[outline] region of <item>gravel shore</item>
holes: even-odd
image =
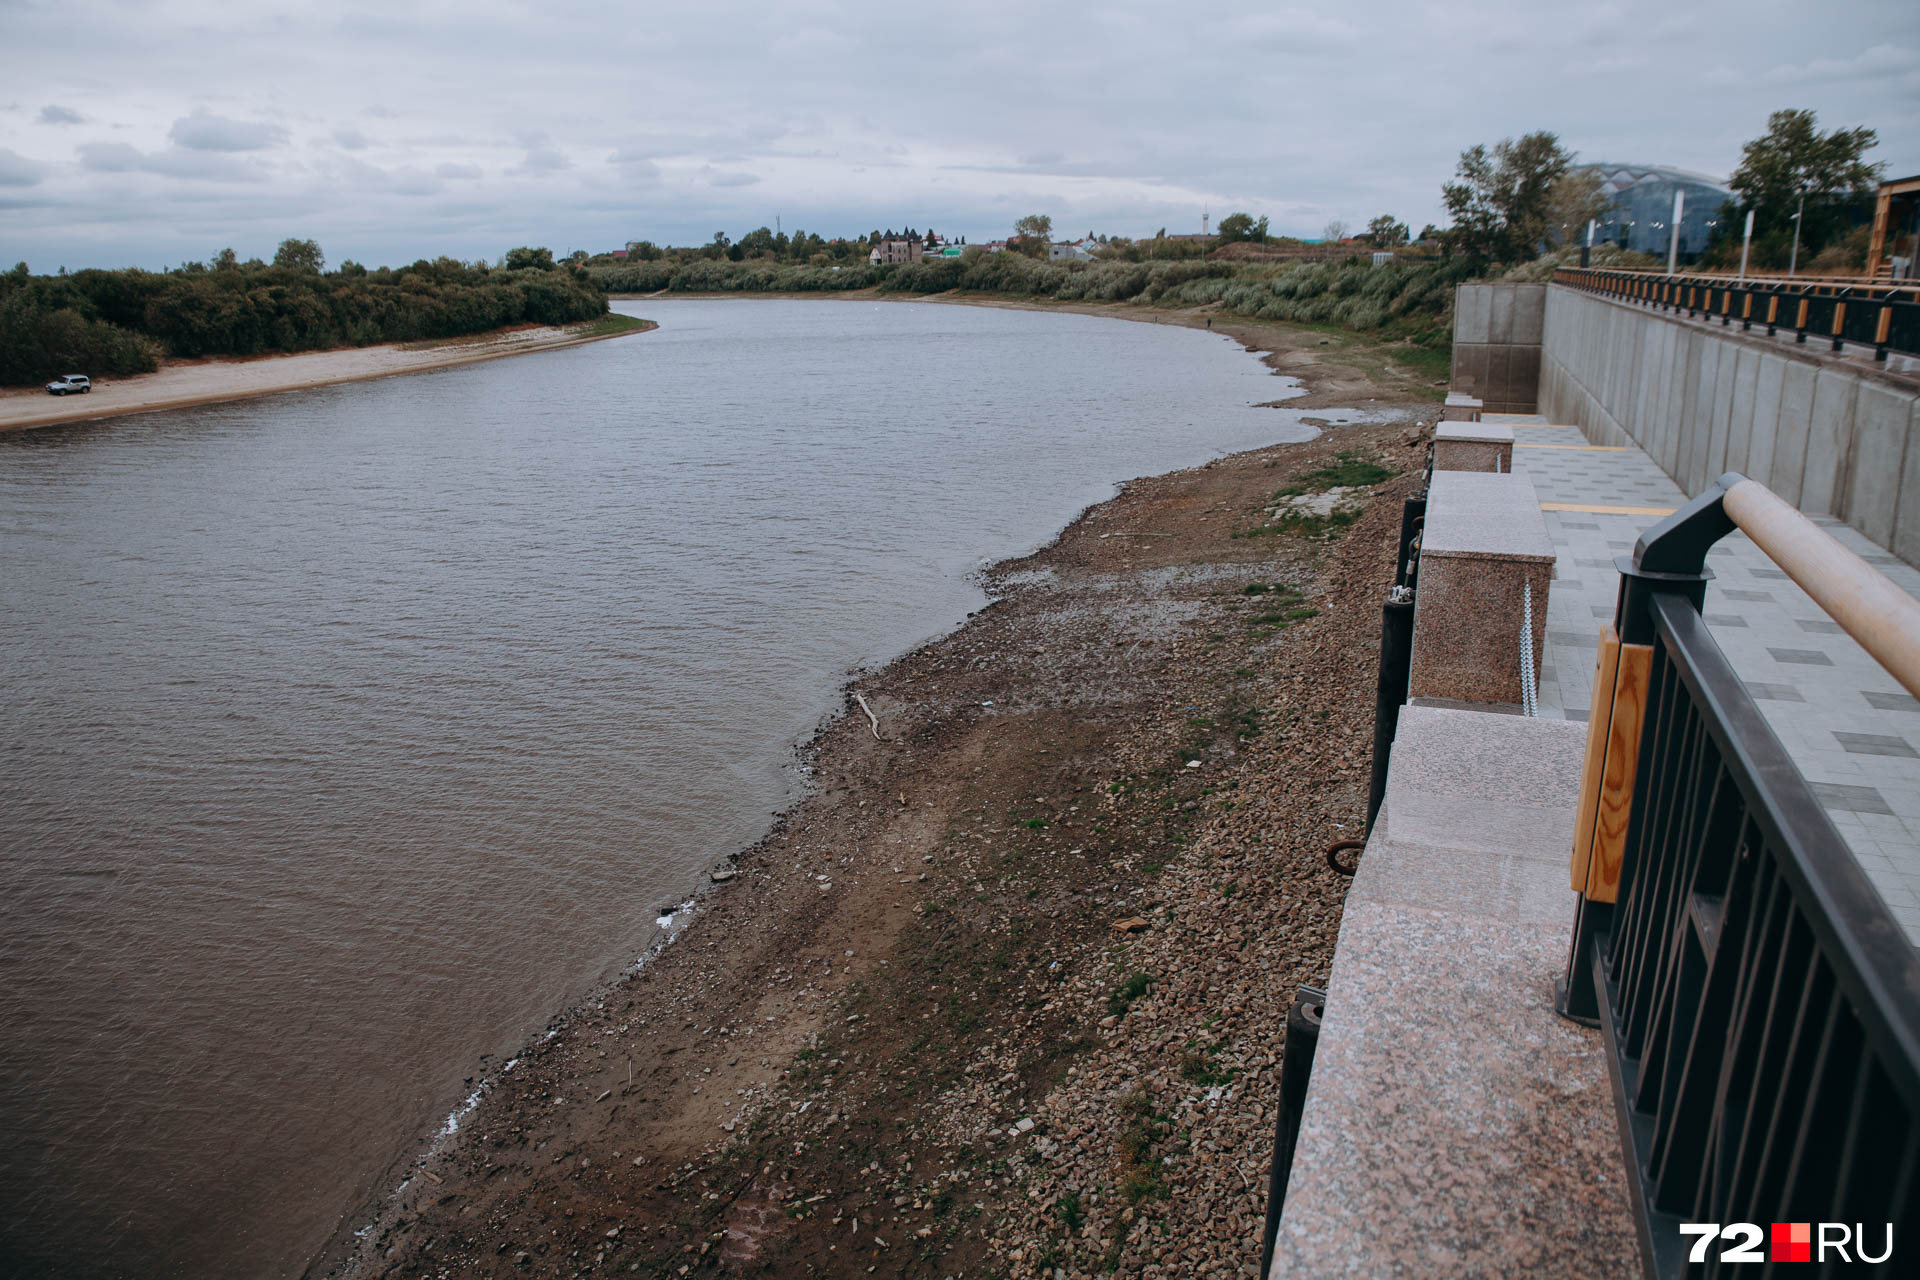
[[[849,684],[847,710],[809,748],[815,789],[704,891],[649,963],[568,1011],[510,1064],[480,1063],[474,1104],[309,1272],[370,1276],[768,1275],[1250,1277],[1256,1269],[1286,1006],[1297,984],[1325,981],[1347,882],[1324,865],[1327,844],[1360,833],[1367,782],[1379,616],[1400,515],[1434,410],[1418,377],[1351,345],[1344,395],[1380,421],[1138,482],[1075,521],[1052,546],[989,573],[996,600],[955,632]],[[1269,522],[1277,491],[1321,471],[1367,464],[1388,477],[1354,490],[1350,525],[1284,532]],[[1274,351],[1282,338],[1250,331],[1241,340]]]

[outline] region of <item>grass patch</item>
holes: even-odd
[[[1347,450],[1336,454],[1336,464],[1306,473],[1275,494],[1275,500],[1339,488],[1370,487],[1391,478],[1397,473],[1392,469],[1382,465],[1358,450]]]
[[[1358,509],[1340,508],[1323,515],[1317,515],[1293,512],[1281,515],[1268,524],[1231,533],[1232,538],[1255,538],[1265,536],[1286,535],[1310,539],[1331,537],[1355,523],[1361,514]]]
[[[1190,1051],[1183,1056],[1179,1069],[1182,1078],[1195,1085],[1205,1087],[1229,1084],[1238,1072],[1238,1068],[1224,1067],[1214,1060],[1220,1046],[1208,1045]]]
[[[574,331],[575,336],[586,338],[603,337],[621,333],[645,331],[659,327],[657,322],[619,313],[610,312],[581,326]]]
[[[1111,994],[1108,1005],[1111,1014],[1124,1015],[1132,1003],[1148,993],[1154,979],[1151,974],[1136,971],[1130,974]]]

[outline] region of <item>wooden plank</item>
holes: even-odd
[[[1652,646],[1620,645],[1606,755],[1599,797],[1586,897],[1593,902],[1614,903],[1617,899],[1653,657]]]
[[[1571,881],[1574,892],[1584,893],[1588,885],[1590,857],[1604,767],[1613,693],[1620,645],[1615,627],[1610,621],[1600,631],[1592,689],[1592,705],[1589,712],[1589,731],[1579,792],[1580,806],[1575,827],[1571,866]]]

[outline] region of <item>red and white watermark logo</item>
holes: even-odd
[[[1882,1224],[1877,1255],[1868,1251],[1870,1240],[1865,1224],[1826,1222],[1774,1222],[1769,1233],[1752,1223],[1683,1223],[1678,1227],[1682,1235],[1696,1238],[1688,1254],[1689,1263],[1703,1263],[1716,1256],[1720,1262],[1823,1262],[1830,1261],[1880,1263],[1889,1260],[1893,1247],[1892,1223]],[[1716,1241],[1721,1242],[1717,1255],[1711,1252]],[[1761,1251],[1762,1241],[1768,1242],[1766,1252]]]

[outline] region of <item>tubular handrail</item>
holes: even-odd
[[[1920,603],[1767,487],[1732,472],[1719,478],[1724,509],[1733,522],[1910,693],[1920,698]]]

